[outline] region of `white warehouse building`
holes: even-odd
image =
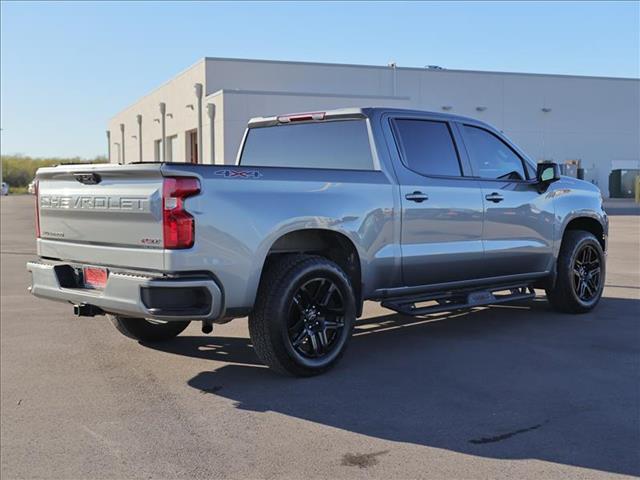
[[[583,169],[585,179],[599,186],[604,195],[608,195],[608,178],[612,169],[640,169],[640,79],[452,70],[437,67],[413,68],[277,61],[213,58],[204,58],[112,118],[107,131],[110,161],[116,163],[144,161],[182,161],[209,164],[233,164],[247,123],[251,117],[359,106],[387,106],[446,112],[477,118],[498,127],[536,160],[551,160],[566,166],[566,172],[575,172],[577,165]]]

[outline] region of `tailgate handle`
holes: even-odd
[[[73,173],[74,178],[79,182],[85,184],[90,185],[94,185],[100,183],[101,179],[100,175],[94,172],[80,172],[78,173]]]

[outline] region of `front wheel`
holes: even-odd
[[[169,340],[175,337],[185,330],[191,321],[174,321],[166,322],[137,318],[127,317],[115,315],[108,315],[108,317],[119,332],[129,338],[140,341],[153,342],[164,341]]]
[[[571,313],[584,313],[593,309],[599,301],[603,292],[605,275],[605,257],[601,246],[593,234],[585,231],[576,230],[566,232],[561,248],[557,265],[557,278],[554,288],[546,290],[547,298],[553,307],[560,311]]]
[[[320,374],[335,365],[344,352],[352,331],[356,315],[355,297],[349,278],[337,264],[323,257],[304,255],[287,255],[272,264],[262,280],[255,307],[249,318],[250,337],[258,357],[267,365],[277,372],[298,376],[308,376]]]

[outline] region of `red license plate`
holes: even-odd
[[[83,272],[84,286],[87,288],[100,289],[104,289],[106,285],[108,277],[108,270],[104,268],[92,267],[84,267]]]

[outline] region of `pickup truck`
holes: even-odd
[[[344,352],[366,299],[403,314],[419,316],[535,297],[535,289],[544,289],[553,308],[577,314],[593,309],[603,293],[608,224],[599,190],[589,183],[560,175],[557,163],[536,163],[499,131],[479,120],[446,114],[387,108],[353,108],[256,118],[249,121],[235,165],[196,165],[181,163],[142,163],[123,165],[67,165],[37,170],[36,215],[38,260],[26,264],[32,275],[32,295],[73,304],[76,316],[107,315],[121,333],[142,343],[172,339],[194,321],[202,322],[203,333],[210,333],[214,324],[248,316],[250,339],[260,360],[278,372],[299,376],[320,374],[335,364]]]

